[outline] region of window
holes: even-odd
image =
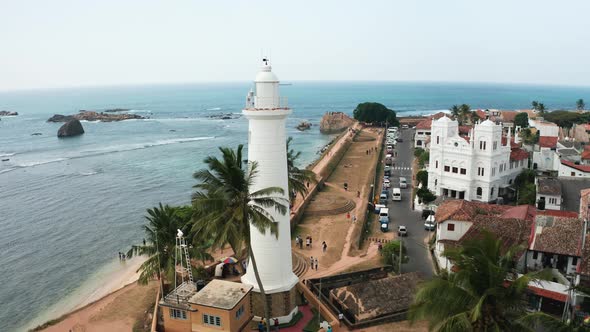
[[[575,176],[575,172],[571,172],[571,176],[574,177]]]
[[[438,160],[436,160],[435,163],[435,168],[438,168]]]
[[[536,252],[533,252],[533,254],[532,258],[536,260],[538,257],[538,252],[534,251]]]
[[[456,167],[452,167],[452,173],[458,173],[458,168]]]
[[[572,265],[577,265],[577,260],[578,258],[577,257],[573,257],[572,260]]]
[[[215,316],[206,314],[203,314],[203,323],[206,325],[219,326],[220,328],[221,324],[221,319],[219,316]]]
[[[481,198],[482,194],[482,188],[480,187],[478,187],[476,191],[476,195]]]
[[[479,144],[480,151],[481,150],[483,149],[483,141],[480,141]]]
[[[497,148],[497,141],[494,141],[493,144],[493,150],[496,150]]]
[[[460,170],[460,174],[465,175],[466,173],[466,169],[465,168],[461,168]]]
[[[450,222],[447,226],[447,230],[450,231],[454,231],[455,227],[455,225],[451,223]]]
[[[450,166],[444,166],[444,170],[445,172],[449,172],[450,170]]]
[[[437,136],[436,139],[436,143],[439,144],[439,136]]]
[[[484,168],[482,167],[478,167],[478,176],[484,176]]]
[[[493,197],[494,193],[494,187],[492,187],[490,191],[490,197]]]
[[[419,132],[416,134],[421,135],[425,134],[423,133],[425,132]]]
[[[244,309],[245,311],[243,304],[236,312],[236,319],[240,319],[244,312]]]
[[[492,176],[495,176],[496,170],[496,169],[494,166],[492,169]]]
[[[170,312],[170,317],[173,319],[186,320],[187,318],[187,313],[185,310],[173,309],[171,307]]]
[[[435,186],[437,186],[437,180],[436,178],[434,182]]]
[[[422,146],[422,144],[421,140],[417,140],[416,143],[417,146]]]
[[[483,150],[486,150],[486,143],[488,142],[484,141],[483,144]]]

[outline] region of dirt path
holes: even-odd
[[[336,169],[326,181],[324,189],[316,194],[308,209],[313,210],[332,210],[340,208],[342,201],[350,201],[354,203],[354,209],[347,212],[324,216],[306,215],[298,227],[298,232],[304,239],[309,234],[313,239],[312,248],[294,249],[311,260],[311,257],[317,258],[319,262],[318,270],[308,270],[305,277],[314,277],[332,274],[344,270],[362,262],[375,257],[378,253],[377,246],[370,246],[366,255],[349,257],[350,248],[355,244],[361,224],[370,190],[369,183],[372,183],[373,175],[371,171],[376,163],[378,156],[374,149],[378,144],[379,129],[365,128],[359,134],[344,156]],[[324,240],[328,246],[327,252],[323,252],[322,246]],[[318,164],[317,168],[328,163],[327,159]],[[348,190],[344,190],[344,183],[348,184]],[[358,222],[353,222],[355,215]]]

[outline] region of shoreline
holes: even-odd
[[[53,325],[84,309],[129,286],[137,282],[140,273],[136,272],[139,267],[147,258],[141,256],[125,261],[124,269],[114,269],[124,263],[116,260],[109,262],[96,273],[87,279],[73,292],[50,307],[46,310],[41,312],[35,317],[20,328],[27,331],[37,331],[37,328],[49,324],[40,330]]]

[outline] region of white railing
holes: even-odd
[[[288,109],[288,97],[254,97],[254,100],[247,100],[245,109],[258,109],[262,110],[283,109]]]

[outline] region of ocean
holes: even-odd
[[[160,203],[188,204],[194,183],[191,173],[203,167],[203,159],[209,155],[218,155],[217,147],[247,144],[247,120],[239,116],[251,83],[232,83],[103,87],[0,92],[0,110],[19,111],[19,116],[0,118],[0,159],[10,159],[0,162],[0,272],[2,283],[0,290],[0,331],[21,331],[35,326],[71,310],[90,297],[114,275],[121,274],[133,264],[118,262],[117,253],[142,240],[145,210]],[[573,109],[578,98],[590,101],[590,87],[563,87],[522,85],[378,82],[291,82],[281,87],[281,94],[287,97],[293,112],[287,123],[288,134],[293,137],[293,148],[302,151],[301,166],[307,165],[317,157],[317,151],[335,136],[319,134],[320,117],[327,111],[340,111],[350,114],[358,103],[366,101],[380,102],[402,115],[427,114],[447,109],[454,104],[468,103],[474,108],[527,109],[533,99],[542,102],[550,109]],[[56,133],[61,124],[45,122],[53,114],[72,114],[82,110],[104,110],[111,108],[127,108],[150,119],[115,122],[82,122],[86,133],[78,137],[58,139]],[[303,133],[294,127],[303,120],[312,122],[312,129]],[[236,119],[224,120],[209,117],[223,113],[233,113]]]

